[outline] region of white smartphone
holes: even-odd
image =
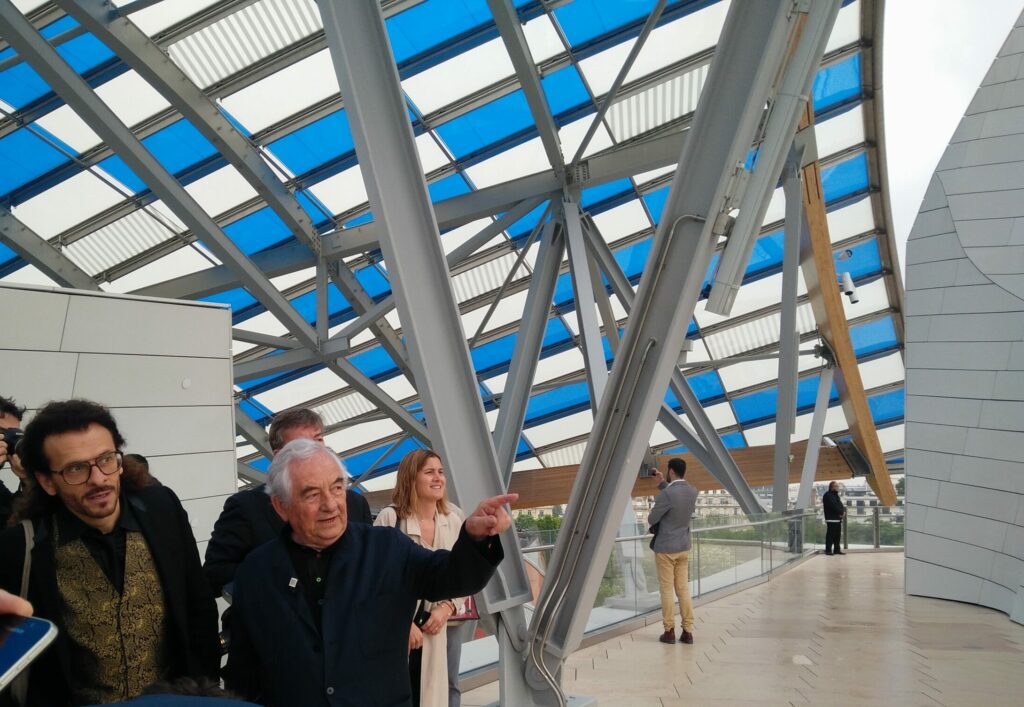
[[[24,617],[13,615],[0,615],[0,690],[5,689],[32,661],[36,659],[55,638],[58,632],[53,623],[47,620],[34,617]]]

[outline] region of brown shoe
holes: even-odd
[[[675,643],[675,635],[674,628],[666,630],[658,639],[661,643],[671,644]]]
[[[690,632],[683,629],[682,634],[679,640],[680,643],[689,644],[693,644],[694,642],[693,634]]]

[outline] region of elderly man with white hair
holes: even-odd
[[[296,438],[279,452],[269,470],[267,487],[274,509],[287,523],[280,537],[250,553],[236,573],[231,624],[232,637],[225,677],[228,688],[250,700],[269,707],[332,705],[411,705],[408,666],[408,629],[418,600],[470,595],[482,589],[504,555],[497,535],[512,524],[504,505],[517,499],[515,493],[486,499],[466,519],[453,550],[429,552],[393,528],[348,524],[345,492],[347,475],[340,461],[322,443]]]

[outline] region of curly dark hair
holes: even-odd
[[[47,437],[68,432],[83,431],[93,424],[99,424],[111,433],[116,449],[122,449],[125,442],[109,409],[98,403],[82,399],[50,402],[41,408],[25,428],[20,448],[20,457],[22,464],[27,471],[40,474],[52,474],[49,461],[43,450],[44,441]]]
[[[0,396],[0,416],[5,415],[10,415],[18,419],[19,421],[23,419],[26,408],[24,407],[19,407],[13,399]]]

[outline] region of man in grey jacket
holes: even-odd
[[[682,620],[682,634],[679,640],[683,643],[692,644],[694,620],[688,577],[688,557],[691,546],[691,533],[690,526],[698,492],[696,488],[684,480],[686,465],[682,458],[672,458],[668,464],[668,483],[659,471],[654,472],[661,491],[649,515],[648,524],[656,529],[652,547],[655,554],[662,608],[664,631],[659,640],[664,643],[675,643],[674,619],[675,615],[675,598],[678,598]]]

